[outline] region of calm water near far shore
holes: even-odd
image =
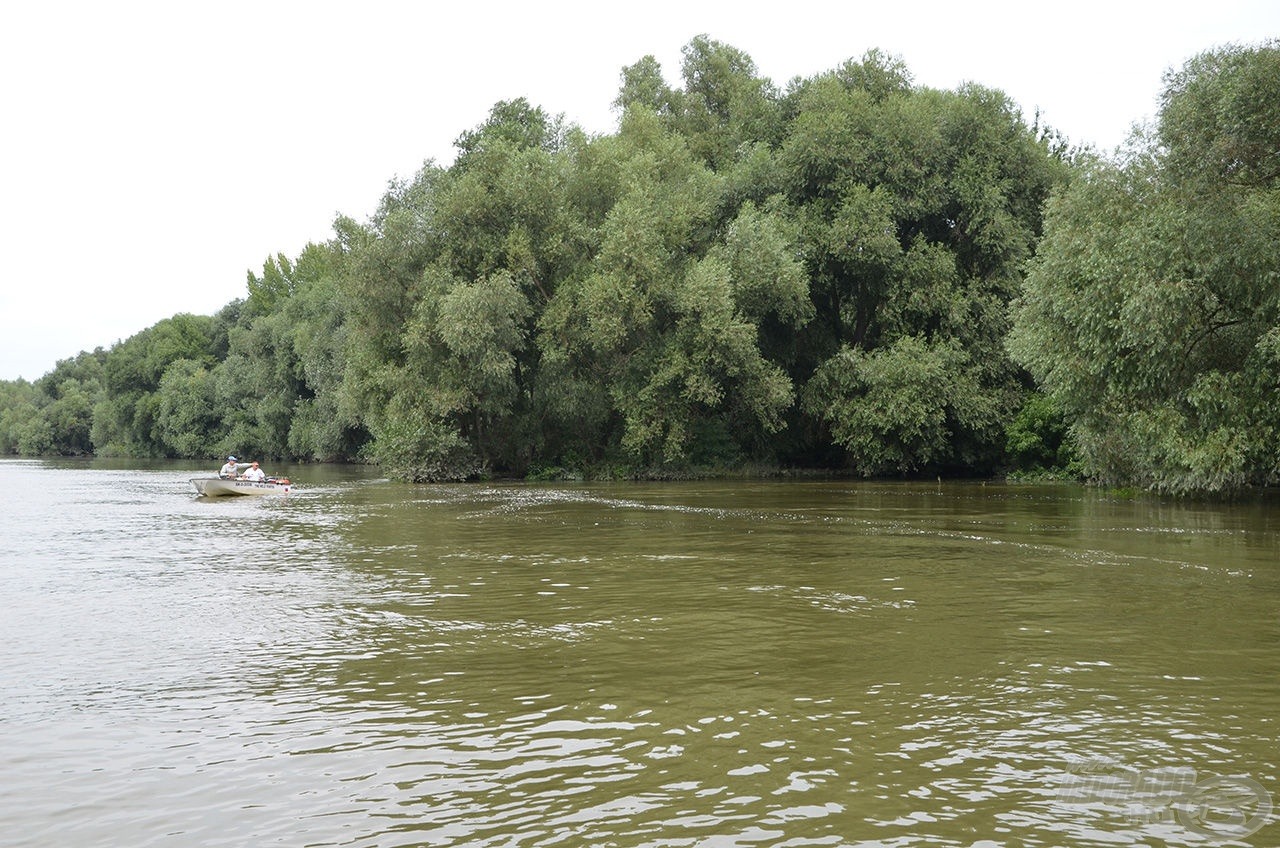
[[[810,481],[409,486],[359,466],[268,467],[295,480],[293,493],[257,498],[196,498],[187,478],[213,471],[190,464],[0,459],[0,846],[953,846],[1278,845],[1280,828],[1266,813],[1280,786],[1280,506],[1272,500],[1218,505],[1129,498],[1067,485]]]

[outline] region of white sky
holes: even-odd
[[[390,179],[411,176],[427,158],[451,163],[457,135],[483,121],[495,101],[522,97],[593,132],[614,132],[617,117],[611,110],[622,68],[652,53],[670,82],[679,83],[681,48],[700,32],[745,51],[781,89],[792,78],[829,70],[873,47],[901,56],[920,85],[950,89],[967,80],[1002,90],[1074,141],[1110,150],[1123,141],[1132,123],[1154,117],[1162,73],[1203,50],[1230,42],[1256,43],[1280,35],[1280,4],[1274,0],[1010,2],[795,0],[765,4],[744,0],[655,0],[634,4],[497,1],[443,4],[394,0],[199,3],[80,0],[42,4],[33,0],[0,7],[0,379],[37,378],[77,351],[109,346],[178,311],[209,315],[246,292],[245,273],[279,251],[294,258],[309,241],[326,241],[338,212],[363,221],[373,212]]]

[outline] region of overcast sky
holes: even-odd
[[[278,251],[294,258],[308,242],[329,239],[335,214],[366,220],[392,178],[411,176],[427,158],[448,165],[457,135],[483,121],[495,101],[522,97],[597,134],[617,130],[612,108],[622,67],[652,53],[672,84],[679,80],[681,48],[699,33],[742,49],[776,85],[834,68],[874,47],[902,57],[919,85],[950,89],[967,80],[1002,90],[1075,142],[1110,150],[1123,141],[1134,122],[1152,118],[1163,72],[1210,47],[1280,37],[1280,4],[1270,0],[1045,3],[824,0],[764,3],[651,0],[645,3],[521,2],[426,3],[403,0],[196,3],[74,2],[6,4],[0,15],[0,302],[0,379],[35,379],[80,350],[109,346],[176,312],[210,314],[246,293],[245,276]]]

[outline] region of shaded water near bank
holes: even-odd
[[[1116,499],[1072,486],[827,482],[406,486],[359,467],[278,467],[299,485],[288,497],[197,499],[188,482],[195,466],[0,460],[0,638],[0,845],[576,846],[1276,844],[1280,828],[1248,818],[1266,799],[1237,799],[1238,816],[1204,817],[1179,792],[1225,774],[1272,792],[1280,788],[1280,512],[1274,504],[1211,505]]]

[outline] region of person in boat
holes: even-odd
[[[233,479],[237,477],[239,469],[239,465],[237,459],[234,455],[229,455],[226,462],[219,471],[219,477],[226,479]]]
[[[254,460],[242,476],[242,479],[255,482],[261,482],[267,479],[264,471],[260,468],[258,462]]]

